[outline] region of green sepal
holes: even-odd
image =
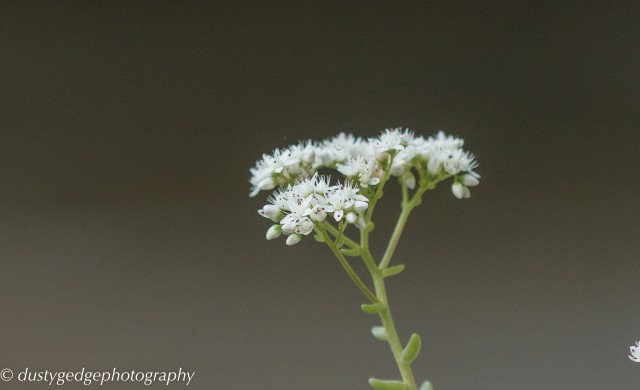
[[[424,382],[423,382],[419,389],[420,390],[433,390],[433,386],[430,381],[426,381]]]
[[[373,326],[371,330],[372,335],[377,339],[384,342],[388,341],[388,336],[386,330],[383,326]]]
[[[377,314],[384,310],[386,307],[385,303],[380,302],[376,302],[378,303],[366,304],[362,304],[361,307],[362,311],[363,311],[368,314]]]
[[[410,388],[404,383],[400,381],[395,381],[381,380],[374,378],[370,378],[369,383],[372,388],[376,390],[406,390]]]
[[[360,249],[341,249],[341,251],[345,256],[356,257],[360,256],[362,252],[361,251]]]
[[[400,264],[387,268],[382,271],[382,275],[384,278],[393,276],[398,274],[402,272],[405,268],[404,264]]]
[[[319,234],[315,234],[314,237],[315,240],[321,243],[324,243],[325,241],[325,240],[323,236]]]
[[[401,355],[401,361],[408,365],[412,363],[418,355],[420,351],[421,345],[421,340],[419,334],[413,333],[409,341],[403,351]]]

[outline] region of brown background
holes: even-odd
[[[193,389],[366,389],[368,376],[397,377],[389,350],[368,334],[375,320],[357,309],[363,300],[327,249],[309,239],[294,247],[263,239],[269,224],[256,213],[266,198],[249,198],[248,170],[262,153],[308,138],[322,139],[344,130],[371,137],[386,127],[407,126],[426,136],[440,129],[465,137],[467,148],[478,156],[482,181],[469,200],[454,200],[447,185],[434,191],[412,217],[396,257],[409,269],[388,283],[402,339],[415,330],[423,335],[424,351],[415,364],[416,377],[432,379],[437,389],[638,389],[640,365],[627,359],[628,347],[640,337],[638,241],[640,59],[637,3],[565,4],[421,2],[271,3],[228,6],[219,2],[93,2],[3,3],[0,13],[0,368],[54,370],[196,370]],[[398,192],[390,190],[377,217],[378,256],[397,212]],[[0,388],[45,388],[45,384],[19,384],[13,381]],[[141,384],[111,384],[104,388],[143,388]]]

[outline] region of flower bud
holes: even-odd
[[[416,180],[414,174],[410,171],[409,171],[404,174],[403,175],[401,179],[404,183],[406,187],[412,190],[415,188],[416,184]]]
[[[279,237],[281,235],[282,231],[281,225],[272,225],[268,230],[266,234],[266,239],[268,240],[272,240]]]
[[[354,205],[354,210],[358,213],[360,213],[364,211],[368,208],[368,202],[362,201],[356,201]]]
[[[469,198],[470,197],[470,193],[469,189],[462,184],[456,181],[452,185],[452,191],[455,197],[459,199],[465,198]]]
[[[455,197],[459,199],[463,198],[464,194],[464,187],[461,183],[457,182],[454,182],[451,188],[453,193]]]
[[[275,222],[277,222],[281,219],[283,215],[282,210],[278,207],[274,205],[265,205],[262,209],[258,211],[259,214],[266,218],[268,218]]]
[[[324,208],[319,205],[315,205],[314,207],[307,212],[305,212],[311,220],[318,222],[319,222],[323,221],[326,217],[326,212]]]
[[[404,161],[400,162],[401,161],[394,161],[394,163],[391,168],[390,172],[392,176],[398,177],[404,174],[405,170]]]
[[[470,174],[465,174],[461,176],[461,179],[463,184],[468,187],[471,186],[476,186],[480,183],[479,182],[478,178]]]
[[[268,177],[260,181],[257,187],[261,190],[270,190],[274,188],[275,186],[275,184],[272,178],[270,177]]]
[[[355,223],[355,222],[357,218],[356,214],[352,212],[350,212],[346,214],[345,218],[347,222],[352,224]]]
[[[301,235],[297,234],[292,234],[287,237],[286,244],[290,246],[293,245],[297,244],[301,239]]]
[[[283,225],[282,226],[282,233],[287,234],[292,234],[295,230],[297,226],[296,225],[294,222],[289,222]]]
[[[433,386],[430,381],[427,381],[423,382],[419,390],[433,390]]]
[[[301,234],[307,235],[312,232],[314,228],[314,224],[309,218],[305,217],[303,218],[302,218],[298,224],[296,229],[296,233]]]
[[[427,165],[427,169],[429,173],[434,174],[439,174],[441,169],[441,161],[437,158],[434,157],[430,158]]]

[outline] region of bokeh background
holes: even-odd
[[[417,379],[430,379],[437,389],[638,389],[640,366],[627,358],[628,347],[640,337],[639,204],[640,55],[637,2],[311,2],[82,2],[4,2],[0,7],[0,364],[14,370],[107,370],[196,371],[193,389],[367,389],[367,377],[397,378],[390,351],[368,333],[375,320],[359,311],[362,298],[328,250],[309,238],[293,248],[263,238],[269,223],[256,213],[267,197],[249,198],[249,169],[262,154],[307,138],[321,139],[345,130],[368,138],[388,127],[405,126],[427,136],[441,129],[465,138],[467,148],[478,156],[482,181],[469,200],[455,200],[446,184],[435,190],[413,214],[396,256],[408,269],[388,284],[398,328],[405,341],[414,330],[423,336],[423,352],[414,365]],[[399,191],[389,189],[379,211],[374,249],[379,256],[398,211]],[[46,383],[20,384],[13,380],[0,388],[45,388]],[[114,383],[104,388],[142,388],[143,384]]]

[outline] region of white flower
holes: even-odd
[[[291,158],[295,160],[299,161],[307,165],[313,165],[315,161],[315,157],[317,149],[317,147],[313,141],[310,140],[305,142],[300,142],[300,143],[289,148]]]
[[[360,138],[357,138],[350,134],[341,133],[336,136],[328,140],[324,140],[322,144],[317,149],[316,155],[317,155],[316,167],[332,167],[337,163],[344,162],[350,157],[359,155],[361,150],[366,148],[366,141],[364,141]]]
[[[375,158],[367,158],[361,155],[356,157],[351,157],[343,164],[337,164],[336,169],[346,177],[358,181],[361,187],[367,187],[370,185],[378,185],[381,177],[383,173],[380,166]]]
[[[629,351],[628,355],[631,360],[635,362],[640,362],[640,342],[636,341],[634,346],[633,344],[630,348],[630,353]]]
[[[411,144],[401,150],[394,156],[391,168],[391,174],[396,177],[401,176],[406,172],[410,170],[413,165],[412,161],[418,154],[418,150],[415,146]]]
[[[299,160],[292,157],[290,150],[280,150],[276,149],[271,155],[264,154],[261,160],[257,161],[255,166],[250,171],[252,176],[250,182],[253,187],[250,196],[255,196],[261,190],[269,190],[274,188],[278,184],[285,184],[277,180],[279,176],[283,176],[285,182],[299,173]],[[284,169],[288,167],[292,168],[287,171]]]
[[[339,222],[345,214],[343,213],[355,210],[356,202],[358,202],[358,209],[364,211],[368,206],[368,200],[365,196],[358,194],[359,189],[347,182],[341,185],[337,188],[325,194],[326,195],[327,205],[326,210],[333,213],[334,219]],[[350,222],[348,219],[347,222],[354,223],[356,221]]]
[[[381,153],[394,150],[395,151],[400,151],[411,142],[414,136],[412,132],[408,128],[403,131],[400,128],[396,128],[392,129],[387,129],[378,137],[370,141],[376,148],[377,152]]]
[[[326,176],[321,176],[316,174],[308,181],[312,187],[313,191],[319,193],[323,193],[337,187],[330,185],[330,177]]]
[[[480,176],[474,170],[477,166],[474,155],[462,149],[464,143],[462,139],[440,132],[429,138],[418,136],[408,129],[396,128],[384,130],[378,137],[364,140],[349,134],[341,133],[335,137],[318,142],[305,141],[263,155],[250,170],[251,197],[264,190],[274,190],[268,199],[269,203],[257,212],[275,223],[266,233],[267,239],[274,239],[284,234],[288,245],[293,245],[315,230],[317,225],[330,217],[337,222],[352,224],[361,229],[366,229],[365,214],[369,206],[369,199],[360,193],[360,189],[380,184],[381,179],[390,175],[398,177],[401,184],[414,191],[418,185],[432,184],[448,178],[453,178],[451,189],[456,198],[470,198],[470,187],[478,185]],[[349,181],[332,185],[329,177],[317,174],[319,169],[335,169]]]
[[[258,194],[262,190],[269,190],[275,188],[275,182],[271,176],[273,173],[270,167],[263,161],[258,161],[254,167],[250,169],[252,176],[250,182],[253,187],[250,196],[252,197]]]
[[[433,137],[429,137],[428,141],[433,143],[436,148],[448,150],[453,150],[462,148],[464,144],[464,140],[463,140],[452,135],[446,135],[441,129],[437,134],[435,138]]]
[[[311,209],[307,209],[305,212],[311,220],[318,222],[320,222],[326,219],[327,214],[324,205],[320,204],[315,204]]]
[[[461,172],[468,172],[473,170],[478,165],[475,161],[475,156],[468,152],[461,149],[457,149],[457,150],[450,152],[446,157],[443,162],[444,169],[450,174],[455,175]]]
[[[302,217],[298,222],[297,220],[297,225],[295,231],[298,234],[307,235],[311,233],[313,231],[314,227],[314,223],[307,217]]]
[[[287,148],[274,150],[271,155],[264,154],[261,160],[257,161],[255,166],[250,170],[251,174],[250,182],[252,186],[252,190],[249,196],[254,196],[262,190],[271,190],[278,186],[282,186],[294,183],[301,178],[308,177],[315,173],[317,169],[316,165],[316,155],[318,152],[318,146],[312,141],[305,141]]]
[[[464,142],[463,140],[450,135],[446,135],[441,131],[434,137],[430,137],[426,140],[421,137],[417,137],[411,144],[416,150],[416,155],[422,159],[427,161],[427,170],[432,174],[439,175],[443,165],[448,159],[453,158],[453,153],[460,153]]]
[[[328,177],[316,175],[312,177],[300,179],[293,184],[289,184],[285,189],[281,188],[269,199],[271,204],[266,205],[258,212],[263,216],[279,223],[280,225],[272,226],[267,233],[267,239],[273,239],[284,233],[287,238],[287,244],[292,245],[300,241],[301,236],[310,234],[315,229],[315,224],[324,221],[330,214],[337,222],[344,218],[348,223],[365,226],[362,214],[368,207],[368,198],[358,193],[359,189],[348,183],[331,186]]]

